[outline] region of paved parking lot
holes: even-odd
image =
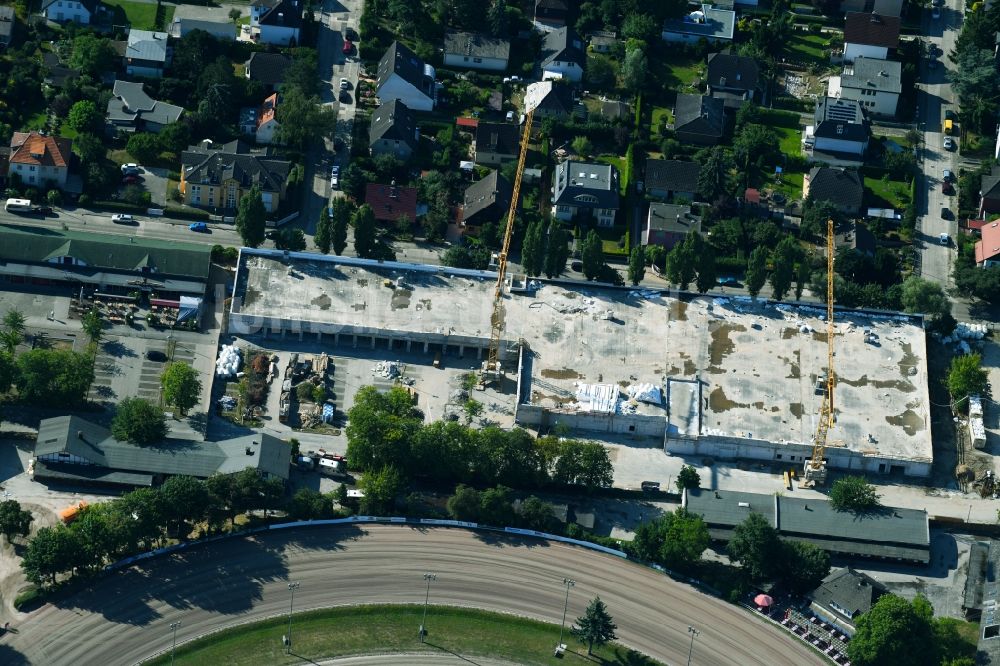
[[[172,345],[165,339],[139,339],[128,336],[112,336],[102,341],[95,359],[95,381],[91,388],[90,399],[108,406],[113,405],[125,397],[140,397],[155,403],[160,401],[160,376],[164,367],[165,362],[150,360],[147,356],[147,352],[161,352],[171,360],[194,364],[195,350],[189,345]]]

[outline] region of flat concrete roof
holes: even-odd
[[[532,281],[538,289],[505,297],[507,345],[527,342],[525,401],[550,409],[578,411],[576,395],[582,384],[616,387],[624,394],[631,385],[652,385],[662,391],[661,405],[621,399],[618,407],[642,414],[664,415],[666,428],[691,435],[722,436],[801,444],[812,441],[821,400],[814,387],[827,362],[825,323],[820,309],[706,297],[677,297],[654,291],[616,289],[575,282]],[[484,346],[488,344],[495,273],[294,253],[285,262],[280,251],[242,250],[233,313],[302,323],[303,331],[372,331],[390,337]],[[869,316],[838,312],[836,319],[836,424],[829,436],[830,446],[845,446],[857,452],[900,459],[932,460],[924,330],[904,315]],[[865,343],[864,328],[879,336],[879,345]],[[402,287],[385,287],[385,281],[399,279]]]

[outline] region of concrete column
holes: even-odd
[[[298,332],[298,340],[301,342],[303,339],[304,332],[301,328]]]
[[[377,340],[376,336],[372,335],[371,338],[371,349],[375,350],[376,344],[376,340]]]
[[[458,346],[459,356],[460,358],[464,358],[464,353],[465,349],[464,345],[460,345]]]
[[[406,351],[410,353],[411,349],[412,340],[408,339],[406,341]]]
[[[481,347],[477,347],[477,359],[481,360],[482,358],[483,352],[483,348]]]
[[[357,348],[358,337],[356,333],[352,335],[353,340],[352,344],[353,348]]]
[[[318,343],[322,342],[322,333],[321,331],[317,331],[316,334],[316,339]]]
[[[334,333],[334,346],[338,346],[339,344],[339,332],[335,332],[337,333]]]
[[[424,353],[427,353],[429,350],[429,342],[425,341],[424,344],[424,350],[423,348]]]

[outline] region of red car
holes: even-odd
[[[122,182],[125,184],[135,184],[140,182],[140,178],[135,175],[129,175],[124,177]]]
[[[349,39],[345,39],[342,50],[345,55],[352,53],[353,47],[353,42]]]
[[[949,195],[954,195],[954,187],[951,182],[946,181],[942,181],[942,193]]]

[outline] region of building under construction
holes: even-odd
[[[822,398],[827,359],[825,312],[819,308],[710,297],[675,297],[659,291],[604,288],[578,282],[514,280],[503,301],[504,327],[500,357],[504,393],[509,396],[518,424],[546,431],[560,423],[581,434],[652,437],[661,440],[667,452],[711,458],[782,461],[799,468],[811,452]],[[306,337],[335,346],[424,351],[430,361],[437,353],[487,358],[496,273],[278,251],[242,250],[229,325],[232,334]],[[932,462],[925,338],[919,317],[838,311],[835,323],[837,398],[825,455],[831,468],[929,477]]]

